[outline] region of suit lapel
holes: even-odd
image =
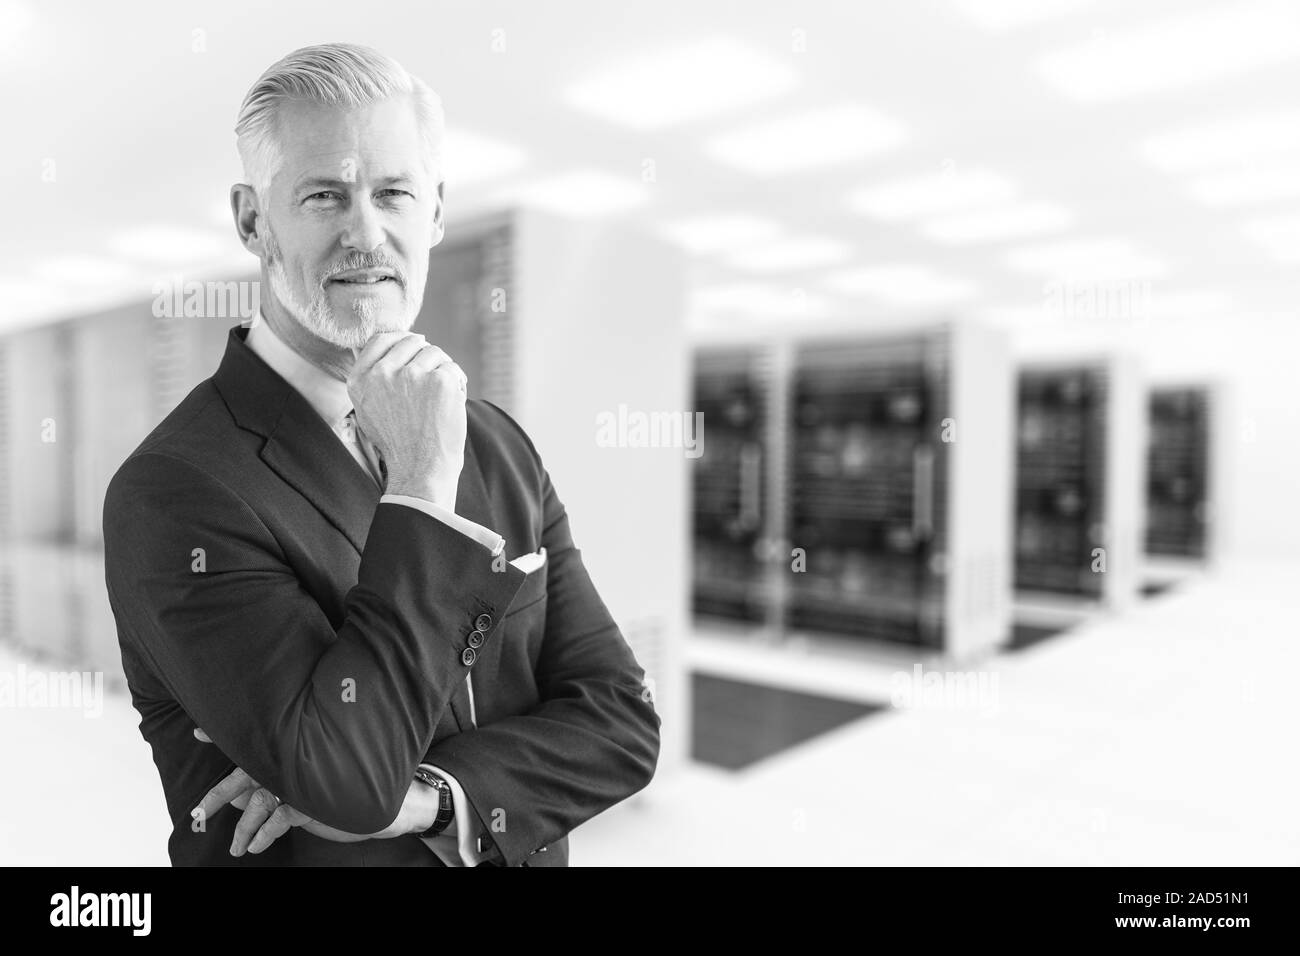
[[[265,438],[261,460],[317,508],[359,553],[363,549],[381,492],[309,402],[252,351],[245,341],[249,330],[237,325],[227,338],[225,355],[212,379],[238,425]],[[456,492],[456,513],[485,527],[498,530],[472,436],[465,441],[465,463]],[[462,682],[451,697],[450,708],[462,731],[473,727],[468,685]]]
[[[245,343],[247,328],[232,328],[224,358],[213,380],[239,425],[266,438],[260,457],[282,478],[310,501],[359,551],[363,550],[375,506],[381,494],[368,473],[353,458],[337,437],[303,397],[250,350]],[[458,486],[456,513],[485,527],[494,528],[494,517],[472,438],[466,441],[464,466]]]
[[[359,552],[363,550],[380,492],[371,475],[364,471],[333,432],[303,398],[295,393],[296,401],[286,401],[284,412],[262,450],[261,457],[275,471],[314,505],[352,544]]]
[[[299,393],[249,349],[245,341],[247,328],[232,328],[223,360],[213,380],[239,426],[265,437],[261,459],[315,507],[359,552],[363,551],[380,493],[371,476],[356,462],[329,427]],[[466,440],[464,467],[458,485],[456,513],[487,528],[498,530],[472,436]],[[473,727],[468,687],[463,681],[451,697],[450,707],[461,730]]]
[[[246,345],[247,328],[239,327],[231,329],[226,352],[213,380],[239,426],[267,439],[261,451],[262,460],[315,507],[359,552],[363,549],[379,492],[372,479],[350,455],[342,443],[301,394],[267,365]]]

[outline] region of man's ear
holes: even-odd
[[[431,231],[430,249],[437,246],[445,235],[444,210],[444,182],[440,181],[436,189],[436,198]]]
[[[230,198],[237,233],[241,242],[247,250],[260,258],[265,258],[264,238],[262,232],[262,216],[257,195],[252,187],[246,184],[236,184],[231,187]]]

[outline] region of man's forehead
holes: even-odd
[[[420,175],[424,167],[426,145],[421,137],[411,104],[406,100],[393,99],[352,109],[298,101],[288,104],[282,115],[278,138],[284,163],[282,170],[294,180],[309,177],[329,177],[383,178]]]
[[[288,174],[294,184],[315,180],[340,180],[344,182],[407,179],[416,181],[427,174],[420,161],[420,156],[408,150],[389,150],[377,147],[363,147],[357,150],[330,150],[294,156],[287,155],[281,171]]]

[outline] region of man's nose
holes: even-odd
[[[341,240],[345,248],[353,249],[366,253],[372,252],[384,243],[384,231],[379,213],[369,199],[354,202]]]

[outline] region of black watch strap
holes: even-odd
[[[416,767],[415,778],[425,784],[439,791],[439,808],[433,824],[426,830],[416,835],[423,839],[427,839],[438,836],[451,824],[454,814],[454,808],[451,789],[450,785],[441,777],[424,767]]]

